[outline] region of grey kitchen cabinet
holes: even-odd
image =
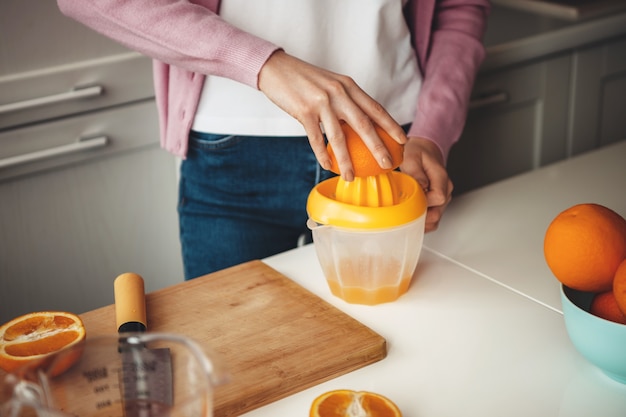
[[[599,45],[595,44],[573,52],[572,115],[570,122],[569,131],[572,154],[576,154],[622,140],[626,139],[626,37],[621,37]]]
[[[62,15],[58,9],[55,1],[3,0],[0,4],[0,110],[0,129],[46,120],[154,97],[150,59],[133,52]]]
[[[474,86],[467,122],[460,140],[453,146],[448,159],[448,170],[455,187],[455,193],[459,193],[536,168],[540,166],[566,157],[567,124],[571,58],[569,54],[562,54],[548,58],[479,75]]]
[[[176,210],[177,194],[176,159],[160,148],[150,59],[131,51],[62,15],[53,1],[3,0],[0,4],[0,188],[0,323],[30,311],[56,309],[81,313],[113,302],[113,281],[118,274],[131,271],[144,275],[147,290],[152,291],[183,280]]]
[[[500,6],[494,3],[488,22],[485,43],[487,54],[476,80],[465,128],[458,143],[452,148],[448,161],[448,167],[457,194],[579,154],[626,138],[626,12],[610,13],[594,17],[570,21]]]

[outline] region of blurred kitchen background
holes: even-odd
[[[177,196],[176,159],[159,147],[157,118],[153,99],[151,60],[126,49],[61,15],[54,1],[2,0],[0,7],[0,323],[29,311],[55,309],[80,313],[113,303],[113,279],[122,272],[133,271],[144,276],[148,292],[183,281],[176,209]],[[476,82],[465,132],[449,157],[449,168],[457,194],[615,142],[626,139],[626,0],[494,0],[485,42],[489,53]]]

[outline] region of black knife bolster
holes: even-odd
[[[143,323],[134,321],[130,321],[132,322],[127,322],[121,325],[118,329],[118,333],[137,332],[142,332],[146,331],[146,327]]]

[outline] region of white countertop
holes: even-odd
[[[626,141],[585,155],[471,192],[454,200],[446,213],[440,230],[427,236],[414,281],[408,293],[395,302],[376,306],[351,305],[331,295],[319,267],[312,244],[263,260],[269,265],[382,335],[388,341],[388,356],[383,360],[248,413],[247,417],[308,416],[310,404],[317,395],[335,389],[371,390],[386,395],[399,405],[405,417],[503,417],[553,416],[566,417],[624,417],[626,413],[626,386],[611,380],[582,358],[574,349],[566,333],[558,299],[558,285],[543,262],[542,234],[552,217],[576,202],[591,201],[606,205],[626,215],[626,166]]]
[[[604,205],[626,217],[626,140],[592,152],[492,184],[455,198],[445,213],[438,231],[425,236],[425,245],[434,251],[490,279],[515,290],[558,311],[561,307],[558,281],[552,277],[543,257],[543,238],[548,225],[558,213],[578,203],[595,203]]]

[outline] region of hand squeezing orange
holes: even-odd
[[[391,171],[399,166],[403,159],[403,154],[404,146],[396,141],[379,126],[375,125],[376,132],[387,148],[392,159],[392,168],[387,169],[383,169],[378,163],[359,135],[345,122],[341,122],[341,126],[345,136],[346,144],[352,163],[355,177],[363,177],[374,176]],[[339,167],[332,147],[329,142],[327,147],[331,162],[331,166],[330,170],[336,174],[340,174]]]

